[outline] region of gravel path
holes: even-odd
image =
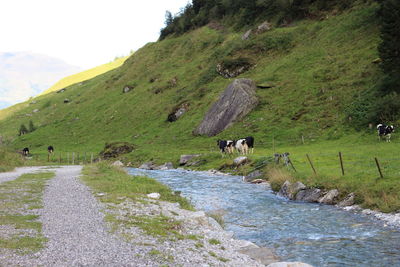
[[[89,189],[79,181],[82,166],[69,166],[51,170],[56,172],[56,176],[49,183],[44,193],[43,199],[44,205],[44,209],[40,211],[40,220],[43,224],[43,234],[48,240],[45,248],[34,255],[22,256],[14,255],[5,262],[0,262],[0,266],[16,265],[29,266],[150,266],[146,260],[141,260],[142,249],[118,239],[110,233],[104,222],[104,214],[100,212],[102,208],[100,204],[91,193]]]
[[[13,180],[24,174],[29,173],[35,173],[43,171],[47,168],[49,168],[46,166],[37,166],[33,167],[20,167],[11,172],[0,173],[0,183],[1,183]]]

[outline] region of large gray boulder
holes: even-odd
[[[248,158],[244,156],[241,156],[234,159],[234,163],[237,167],[238,166],[245,164],[248,160]]]
[[[254,82],[249,79],[235,79],[225,90],[220,96],[219,100],[210,108],[200,125],[193,131],[194,134],[201,135],[214,136],[232,125],[235,121],[239,120],[248,114],[258,103],[256,95],[256,87]]]
[[[251,181],[263,176],[263,173],[259,170],[255,170],[257,171],[254,171],[250,173],[246,176],[244,177],[244,181],[248,182],[252,182]]]

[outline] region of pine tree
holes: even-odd
[[[383,0],[381,3],[381,8],[379,13],[381,20],[381,37],[382,41],[378,48],[380,57],[382,60],[382,68],[386,76],[381,89],[385,93],[396,92],[400,93],[400,0]]]

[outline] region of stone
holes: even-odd
[[[301,190],[296,194],[296,196],[295,200],[299,201],[310,202],[317,202],[319,198],[320,199],[323,194],[322,190],[321,190],[317,188],[311,188],[307,189]]]
[[[219,231],[223,231],[223,229],[221,225],[213,218],[212,217],[208,217],[208,222],[212,229],[213,228],[215,230]]]
[[[64,102],[65,103],[69,103],[71,101],[68,99],[64,99],[63,103]]]
[[[264,175],[263,174],[261,171],[257,170],[255,171],[254,171],[250,173],[242,179],[246,182],[250,182],[255,179],[260,177]]]
[[[156,165],[154,163],[150,162],[145,162],[147,163],[144,163],[138,168],[148,170],[152,170],[156,168]]]
[[[164,164],[159,166],[154,169],[158,170],[167,170],[172,169],[174,168],[172,163],[170,162],[166,162],[168,163],[164,163]]]
[[[118,157],[119,155],[129,153],[133,151],[134,147],[133,145],[127,142],[115,142],[111,143],[106,143],[105,148],[100,152],[100,156],[105,159],[114,158]]]
[[[248,40],[249,39],[252,32],[252,29],[251,29],[247,31],[246,31],[241,38],[243,40]]]
[[[55,92],[58,93],[62,93],[66,91],[66,88],[63,88],[57,91]]]
[[[265,180],[261,179],[255,179],[250,182],[250,183],[254,184],[258,184],[266,182]]]
[[[125,86],[123,89],[123,93],[127,93],[131,91],[134,87],[132,86]]]
[[[38,101],[34,101],[30,102],[30,104],[36,104],[37,102]]]
[[[248,160],[248,158],[244,156],[240,156],[242,157],[238,157],[234,159],[234,164],[237,166],[239,166],[246,163]]]
[[[256,34],[260,34],[271,29],[271,24],[267,21],[264,22],[260,25],[257,27]]]
[[[190,155],[181,155],[180,160],[179,162],[180,166],[186,165],[188,162],[194,158],[201,156],[198,154],[192,154]]]
[[[39,109],[35,109],[31,112],[35,113],[39,112]]]
[[[295,182],[297,183],[292,184],[288,181],[285,181],[280,190],[278,193],[279,196],[287,198],[293,200],[295,199],[297,193],[301,190],[305,189],[306,187],[305,185],[300,182]]]
[[[333,190],[328,191],[324,196],[319,199],[318,200],[319,203],[324,204],[330,204],[328,205],[336,204],[337,202],[337,198],[339,195],[339,191],[337,189],[333,189]]]
[[[267,265],[275,262],[279,260],[279,259],[274,253],[271,249],[263,247],[259,248],[255,248],[249,247],[251,248],[245,248],[237,251],[239,252],[246,255],[262,264]]]
[[[346,198],[341,201],[337,204],[339,207],[343,207],[350,206],[354,205],[355,201],[355,194],[353,193],[351,193],[347,195]]]
[[[114,162],[113,161],[112,166],[122,167],[125,165],[120,161],[118,160]]]
[[[146,197],[154,199],[159,199],[160,198],[160,194],[158,193],[151,193],[146,195],[148,196]]]
[[[235,79],[224,91],[220,96],[218,101],[213,104],[198,127],[193,132],[193,134],[198,135],[214,136],[232,125],[234,122],[239,120],[246,116],[251,110],[257,106],[258,102],[256,95],[256,87],[253,81],[249,79]]]
[[[305,263],[299,262],[274,262],[276,263],[272,263],[268,265],[266,266],[268,267],[312,267],[314,266]]]

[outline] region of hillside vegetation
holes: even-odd
[[[388,187],[386,200],[381,205],[372,200],[365,205],[387,211],[400,209],[400,200],[396,193],[400,189],[397,180],[400,170],[391,152],[400,148],[397,137],[393,135],[391,144],[378,143],[374,127],[370,129],[367,124],[354,128],[357,107],[369,103],[358,101],[376,85],[382,75],[381,68],[373,61],[378,57],[379,31],[376,15],[379,5],[362,3],[340,12],[327,13],[323,18],[313,19],[305,18],[260,34],[251,36],[250,40],[242,40],[243,33],[215,23],[200,27],[181,35],[172,36],[155,43],[149,43],[127,59],[122,66],[84,82],[70,85],[64,93],[51,92],[36,98],[34,104],[26,102],[13,107],[12,112],[0,110],[0,133],[17,150],[29,145],[33,154],[45,154],[48,145],[53,145],[57,152],[99,152],[107,142],[126,141],[134,144],[136,150],[123,156],[122,160],[136,164],[150,160],[160,164],[169,161],[177,162],[181,154],[202,153],[203,164],[199,168],[203,169],[227,166],[232,163],[231,159],[221,158],[217,151],[216,138],[236,138],[252,135],[256,141],[256,153],[250,157],[254,165],[277,152],[290,152],[294,163],[299,172],[298,179],[305,179],[313,175],[305,159],[305,154],[316,155],[318,174],[315,184],[328,188],[334,186],[343,188],[343,192],[359,188],[362,195],[370,195],[380,200]],[[192,131],[198,126],[208,109],[218,98],[220,94],[233,80],[222,77],[215,70],[218,63],[233,64],[244,61],[251,65],[251,69],[237,78],[250,78],[258,84],[269,84],[271,88],[257,90],[259,104],[250,114],[214,138],[193,135]],[[385,185],[371,186],[379,175],[374,165],[369,163],[375,156],[384,161]],[[354,166],[347,165],[347,172],[342,180],[337,165],[337,154],[340,150]],[[20,124],[28,124],[31,119],[37,128],[34,132],[17,137]],[[183,105],[189,110],[175,122],[167,121],[168,115]],[[128,93],[122,93],[125,87],[132,88]],[[332,185],[331,180],[338,182],[340,186]]]
[[[122,57],[118,58],[113,61],[93,68],[85,71],[80,72],[76,74],[68,76],[62,79],[56,83],[48,89],[39,95],[49,94],[48,93],[60,90],[60,89],[65,88],[73,84],[85,81],[116,68],[120,67],[128,57],[127,55],[126,57]]]

